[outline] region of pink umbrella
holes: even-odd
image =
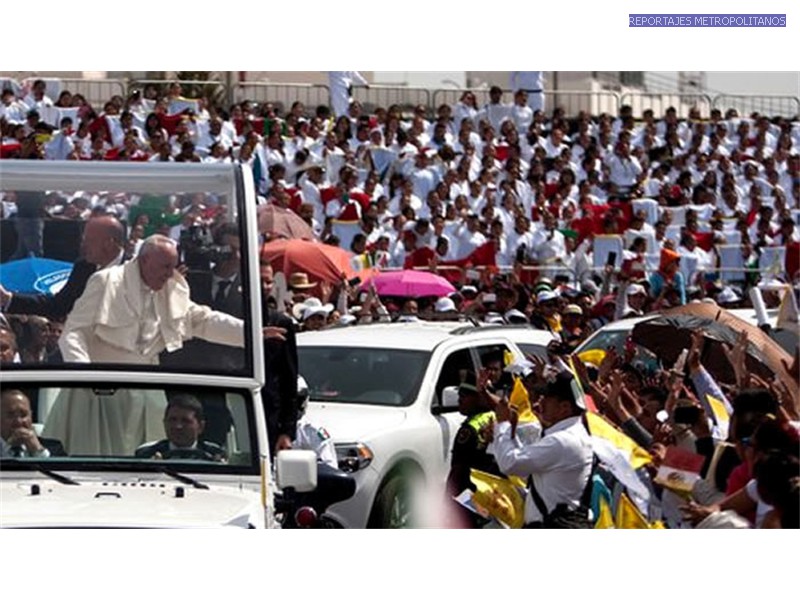
[[[405,270],[379,273],[371,280],[379,296],[417,297],[434,296],[438,297],[448,295],[456,291],[452,284],[442,277],[427,271]]]

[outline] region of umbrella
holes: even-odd
[[[428,271],[403,270],[403,271],[386,272],[376,275],[372,280],[378,294],[382,296],[396,296],[405,297],[446,296],[456,291],[452,284],[444,278]]]
[[[22,293],[39,293],[54,294],[60,290],[68,279],[73,267],[72,263],[51,259],[35,257],[32,257],[5,263],[0,266],[0,284],[11,292]]]
[[[747,331],[749,343],[746,364],[749,371],[770,382],[776,375],[796,393],[797,385],[785,371],[781,360],[792,363],[792,357],[763,331],[714,304],[704,303],[694,303],[665,311],[659,316],[637,324],[632,331],[633,341],[655,353],[667,365],[674,364],[682,350],[689,347],[691,332],[702,329],[706,342],[701,359],[703,366],[719,381],[726,383],[735,383],[733,370],[722,348],[723,344],[734,345],[741,331]]]
[[[267,233],[273,236],[291,239],[300,239],[313,240],[315,237],[311,227],[293,211],[273,204],[264,204],[258,206],[257,210],[258,218],[258,227],[260,233]]]
[[[354,272],[351,262],[352,253],[338,247],[311,241],[290,239],[292,240],[276,240],[265,244],[262,249],[262,254],[271,263],[275,272],[282,272],[288,275],[294,272],[304,272],[308,274],[310,281],[326,281],[332,283],[338,283],[344,278],[348,280],[358,276],[365,280],[364,274]]]

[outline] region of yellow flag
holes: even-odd
[[[623,493],[620,497],[618,505],[615,524],[617,529],[650,529],[649,523],[632,501]]]
[[[585,363],[589,363],[595,366],[595,367],[599,367],[606,355],[606,351],[599,349],[589,349],[591,350],[586,350],[578,354],[578,358]]]
[[[649,453],[635,442],[628,436],[617,429],[602,416],[588,411],[586,415],[591,435],[602,438],[610,442],[626,456],[628,461],[634,470],[639,468],[651,462],[652,460]]]
[[[524,523],[524,501],[519,489],[507,479],[477,470],[471,469],[470,478],[476,489],[473,493],[472,500],[474,504],[484,509],[493,517],[510,528],[521,528]]]
[[[706,399],[716,422],[720,425],[729,423],[730,417],[723,402],[710,394],[706,394]]]
[[[513,387],[509,399],[509,405],[517,411],[518,415],[518,422],[524,423],[538,420],[532,411],[528,392],[524,385],[519,377],[515,377]]]
[[[595,525],[595,529],[604,529],[615,528],[614,520],[611,508],[607,500],[602,495],[599,499],[599,515]]]

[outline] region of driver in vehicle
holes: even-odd
[[[166,408],[163,422],[167,439],[143,445],[136,449],[135,454],[136,458],[169,459],[193,459],[220,462],[224,462],[227,458],[225,449],[217,444],[199,439],[205,428],[205,419],[202,405],[198,399],[189,394],[177,394],[170,399]]]
[[[53,456],[67,456],[61,441],[55,439],[38,437],[33,428],[32,413],[30,400],[22,391],[13,389],[3,390],[0,399],[0,437],[4,443],[2,445],[2,456],[45,458]]]

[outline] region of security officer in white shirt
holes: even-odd
[[[325,428],[312,423],[305,414],[309,397],[308,385],[302,376],[298,376],[298,394],[297,398],[299,419],[297,423],[295,440],[291,446],[295,449],[305,449],[312,450],[316,453],[318,461],[326,464],[335,469],[338,469],[338,461],[333,441]]]
[[[588,507],[591,490],[590,480],[593,464],[593,452],[589,433],[583,421],[585,405],[577,383],[571,373],[565,371],[555,374],[545,386],[534,409],[544,428],[542,436],[536,443],[524,445],[512,433],[511,417],[507,402],[497,402],[495,407],[496,421],[493,432],[495,455],[500,470],[507,475],[514,475],[528,479],[529,491],[525,505],[525,526],[531,528],[555,527],[564,516],[582,514],[587,527],[589,522]]]

